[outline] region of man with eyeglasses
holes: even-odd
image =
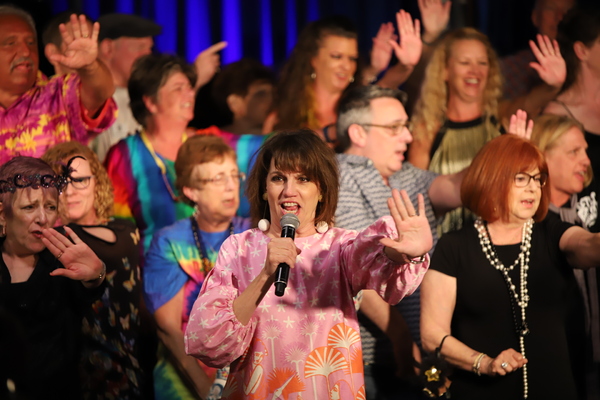
[[[392,89],[385,89],[375,86],[354,88],[340,100],[337,119],[338,159],[340,170],[340,194],[335,218],[336,226],[347,229],[363,229],[380,217],[389,214],[387,202],[393,188],[406,190],[413,204],[417,204],[417,196],[420,192],[424,197],[426,215],[431,226],[434,246],[437,241],[437,220],[446,212],[460,206],[460,185],[464,174],[441,175],[414,167],[409,163],[403,163],[405,151],[412,138],[408,117],[403,105],[406,100],[405,93]],[[396,307],[387,305],[374,291],[364,291],[359,315],[363,353],[367,399],[394,397],[410,398],[411,389],[398,383],[397,376],[409,376],[413,367],[413,356],[418,357],[419,350],[416,344],[420,343],[419,322],[420,307],[419,289],[414,294],[406,298]]]

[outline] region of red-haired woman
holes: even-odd
[[[421,287],[421,333],[425,350],[433,350],[444,340],[441,355],[456,367],[452,379],[452,397],[458,399],[518,399],[577,398],[577,390],[571,367],[565,322],[569,304],[576,289],[571,267],[586,269],[600,265],[600,237],[577,227],[546,216],[549,203],[548,169],[542,153],[530,142],[512,135],[504,135],[491,141],[478,153],[464,179],[461,190],[462,203],[479,217],[474,223],[442,237],[438,243],[428,272]]]

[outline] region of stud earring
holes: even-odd
[[[322,197],[321,193],[318,197],[318,202],[322,202],[323,197]]]
[[[351,82],[349,83],[353,83],[355,79],[354,80],[354,76],[352,76],[349,81]]]
[[[310,75],[311,79],[314,80],[316,79],[316,72],[312,72]]]
[[[268,200],[268,195],[265,191],[265,193],[263,193],[262,198],[265,202],[266,201]]]

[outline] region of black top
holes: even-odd
[[[20,350],[25,360],[25,374],[14,376],[18,392],[23,394],[24,398],[35,399],[81,399],[77,367],[81,321],[84,309],[98,296],[103,287],[93,290],[87,290],[81,282],[62,277],[48,275],[52,271],[63,266],[47,249],[39,253],[39,259],[28,281],[17,283],[11,283],[11,277],[4,260],[0,256],[0,305],[18,324],[24,335],[23,340],[25,348]],[[13,362],[17,364],[24,360],[3,360],[0,363],[10,366]],[[1,346],[13,346],[13,343],[0,343]],[[1,247],[5,238],[1,238],[0,243]],[[0,388],[0,398],[4,395]],[[9,369],[8,374],[16,372]]]
[[[102,297],[93,303],[93,307],[88,309],[83,320],[83,340],[80,371],[85,399],[123,398],[132,399],[141,398],[140,386],[143,378],[138,362],[138,338],[140,330],[140,318],[141,286],[139,264],[139,235],[133,223],[126,220],[116,219],[109,221],[107,225],[87,226],[69,224],[70,228],[87,244],[106,265],[106,282]],[[93,232],[97,228],[111,230],[117,239],[113,242],[106,241],[96,236]]]
[[[542,222],[534,224],[527,287],[531,296],[525,316],[531,333],[525,337],[525,348],[528,365],[529,399],[576,399],[577,395],[571,369],[565,324],[568,308],[567,301],[576,291],[573,274],[558,246],[562,235],[571,225],[556,219],[548,219]],[[504,350],[510,348],[520,351],[519,342],[511,309],[509,293],[501,273],[492,266],[483,253],[476,229],[470,224],[459,231],[447,233],[439,240],[431,262],[431,268],[456,278],[457,290],[455,307],[451,325],[452,335],[476,351],[495,357]],[[523,382],[522,369],[502,377],[478,376],[470,371],[456,369],[452,377],[452,399],[520,399],[523,394]],[[496,246],[498,256],[505,266],[512,266],[520,251],[520,244]],[[520,265],[509,274],[519,293],[520,289]],[[517,318],[520,318],[520,308],[516,306]]]

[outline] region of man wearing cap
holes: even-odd
[[[417,204],[418,193],[423,195],[426,215],[431,227],[435,246],[437,239],[437,225],[438,217],[460,205],[460,186],[464,173],[441,175],[414,167],[409,163],[403,163],[408,144],[412,141],[407,114],[404,108],[405,94],[395,89],[386,89],[375,86],[365,86],[355,88],[342,97],[338,106],[337,137],[339,144],[336,150],[343,153],[337,155],[340,171],[340,188],[338,206],[335,215],[336,226],[346,229],[361,230],[382,216],[389,215],[387,200],[391,195],[392,188],[406,190],[413,204]],[[414,294],[404,299],[395,307],[388,305],[373,291],[364,291],[360,308],[359,318],[365,368],[366,399],[385,398],[412,398],[409,394],[410,390],[397,380],[397,375],[404,376],[411,374],[413,367],[413,356],[420,354],[412,341],[419,343],[419,318],[420,310],[419,289]]]
[[[114,88],[108,69],[97,57],[98,50],[97,39],[100,25],[94,24],[91,30],[84,16],[71,15],[69,28],[62,25],[61,33],[65,46],[65,54],[53,54],[51,61],[56,62],[77,73],[48,79],[38,70],[37,35],[32,17],[25,10],[12,6],[0,6],[0,165],[17,155],[39,157],[50,147],[58,143],[73,140],[87,143],[92,136],[108,128],[115,119],[116,107],[111,98]]]
[[[102,162],[111,146],[127,136],[134,133],[141,128],[133,116],[129,104],[129,97],[127,89],[127,85],[134,61],[140,57],[151,53],[154,44],[153,37],[161,33],[162,27],[152,21],[136,15],[114,13],[101,16],[98,20],[100,24],[99,45],[99,59],[105,63],[110,71],[115,88],[113,98],[117,105],[119,110],[116,122],[92,141],[90,146]]]
[[[115,124],[96,138],[90,146],[98,156],[101,162],[103,162],[110,147],[129,135],[133,134],[141,128],[133,116],[129,104],[129,98],[127,86],[134,61],[140,57],[151,53],[154,44],[153,37],[161,33],[162,28],[154,22],[136,15],[114,13],[101,16],[98,21],[101,27],[99,38],[99,58],[105,62],[111,72],[116,89],[113,97],[119,107],[119,113]],[[198,77],[195,89],[198,89],[210,80],[219,67],[219,59],[217,52],[221,50],[226,46],[226,42],[219,42],[200,53],[194,63],[197,71]]]

